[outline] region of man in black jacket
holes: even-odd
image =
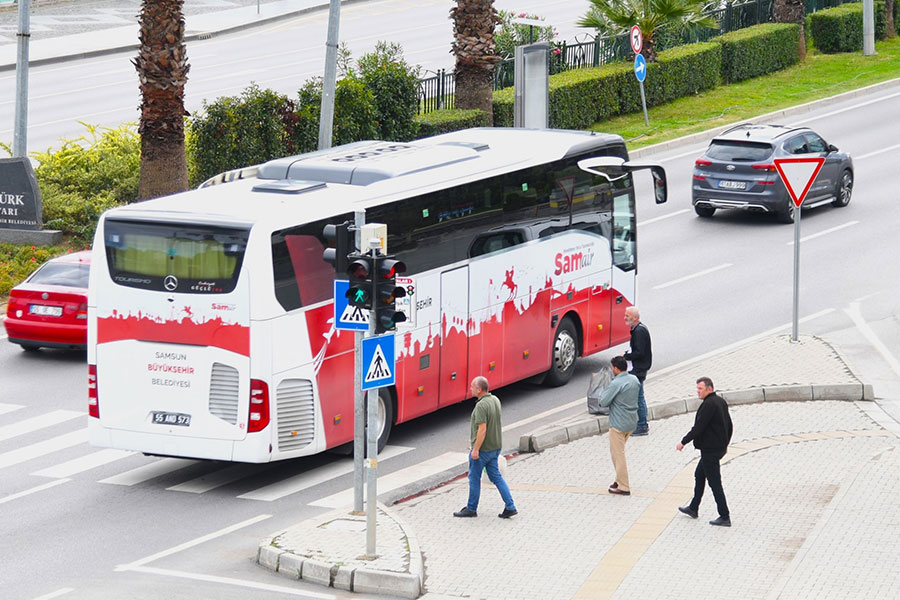
[[[649,434],[649,428],[647,417],[647,408],[644,393],[644,381],[652,364],[652,355],[651,340],[648,328],[640,320],[639,310],[635,305],[625,309],[625,320],[630,329],[630,351],[623,354],[624,358],[632,363],[631,373],[637,377],[640,383],[638,402],[638,423],[631,436],[644,436]]]
[[[688,442],[693,441],[695,448],[700,450],[701,455],[695,471],[695,488],[693,498],[687,506],[679,507],[679,511],[695,519],[698,518],[698,510],[707,480],[716,502],[719,515],[717,519],[710,521],[710,525],[731,527],[730,515],[721,481],[720,468],[720,461],[725,455],[733,433],[733,427],[726,402],[714,392],[713,382],[707,377],[702,377],[697,380],[697,394],[702,402],[696,413],[694,426],[675,447],[680,452]]]

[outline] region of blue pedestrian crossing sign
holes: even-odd
[[[367,331],[369,327],[369,311],[361,308],[350,305],[346,295],[349,288],[349,280],[334,280],[334,318],[335,328],[339,330],[348,330]]]
[[[362,341],[362,391],[395,385],[395,346],[393,333],[381,336],[365,338]]]

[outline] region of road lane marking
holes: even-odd
[[[0,498],[0,504],[2,504],[45,490],[70,481],[70,479],[58,479],[23,491]]]
[[[128,571],[175,577],[205,582],[236,586],[308,598],[327,600],[333,600],[337,597],[332,595],[306,591],[264,583],[225,577],[150,567],[137,567],[127,569]]]
[[[85,416],[85,412],[79,411],[58,410],[14,423],[0,428],[0,442],[23,434],[30,433],[43,428],[48,427],[76,418]]]
[[[800,242],[811,240],[845,228],[859,223],[859,221],[851,221],[841,225],[828,229],[800,238]],[[792,241],[788,242],[787,245],[792,246],[794,243],[793,239]]]
[[[661,163],[682,158],[693,155],[697,156],[702,155],[706,148],[708,144],[707,142],[703,142],[703,145],[690,151],[684,152],[676,155],[663,158],[659,159],[657,162]]]
[[[895,144],[895,145],[871,152],[860,156],[854,157],[854,161],[858,161],[875,156],[879,154],[887,152],[900,148],[900,144]]]
[[[24,407],[23,405],[9,404],[0,403],[0,415],[15,411]]]
[[[199,462],[196,460],[173,458],[163,458],[157,461],[99,481],[99,483],[127,486],[132,486],[190,466]]]
[[[448,452],[441,455],[387,475],[378,477],[377,493],[381,494],[389,492],[434,474],[466,462],[468,458],[468,453],[462,452]],[[311,506],[338,508],[352,504],[354,499],[354,488],[349,488],[342,491],[310,503]]]
[[[31,473],[31,475],[38,476],[56,478],[67,478],[85,471],[96,468],[121,459],[126,458],[135,454],[134,452],[114,449],[103,449],[84,456],[73,459],[36,472]]]
[[[866,322],[862,315],[859,302],[852,302],[849,307],[843,310],[851,319],[859,330],[872,346],[877,350],[895,373],[900,377],[900,362],[879,338]]]
[[[264,501],[274,501],[352,472],[355,467],[351,458],[337,461],[257,489],[238,496],[237,498]],[[378,460],[381,461],[413,450],[413,447],[393,446],[388,445],[378,456]]]
[[[723,264],[674,280],[653,287],[654,290],[664,289],[684,282],[704,276],[723,269],[733,266],[731,263],[723,263]]]
[[[35,598],[32,600],[52,600],[53,598],[57,598],[73,591],[74,591],[74,588],[62,588],[55,591]]]
[[[201,476],[177,485],[166,488],[167,491],[173,491],[200,494],[236,481],[250,475],[262,472],[273,466],[272,464],[236,464]]]
[[[835,110],[824,114],[808,117],[794,122],[793,126],[803,125],[809,122],[829,117],[860,108],[900,96],[900,92],[896,92],[891,94],[852,105],[844,108]]]
[[[113,569],[118,572],[125,571],[134,570],[156,560],[169,556],[209,541],[270,518],[272,515],[266,514],[262,514],[257,516],[224,528],[209,534],[194,539],[174,547],[156,553],[128,564],[120,565]]]
[[[638,225],[639,227],[645,225],[653,223],[676,216],[689,212],[689,209],[683,209],[674,212],[663,215],[644,221],[639,222]]]
[[[88,434],[86,428],[76,431],[1,454],[0,455],[0,468],[11,466],[64,449],[84,443],[88,442]]]
[[[582,398],[532,416],[502,427],[502,432],[506,432],[554,414],[578,406],[585,406],[585,399]]]

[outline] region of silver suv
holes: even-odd
[[[837,207],[844,207],[850,202],[853,185],[853,165],[851,157],[826,141],[809,128],[766,125],[742,124],[727,130],[712,140],[704,154],[695,161],[692,186],[692,202],[696,213],[701,217],[712,217],[717,209],[734,208],[775,214],[781,222],[793,223],[792,201],[775,168],[774,159],[796,156],[825,157],[825,162],[805,198],[802,207],[810,208],[829,203]]]

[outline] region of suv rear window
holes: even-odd
[[[81,288],[87,288],[89,277],[89,264],[68,263],[60,262],[55,263],[51,262],[46,264],[37,271],[29,278],[28,282],[34,284],[54,285]]]
[[[113,281],[120,285],[158,291],[203,294],[227,293],[233,290],[237,282],[250,230],[194,225],[151,223],[108,219],[105,224],[105,246],[108,266]]]
[[[766,159],[772,154],[773,150],[772,145],[761,142],[727,141],[715,140],[710,145],[706,152],[707,158],[723,161],[758,161]]]

